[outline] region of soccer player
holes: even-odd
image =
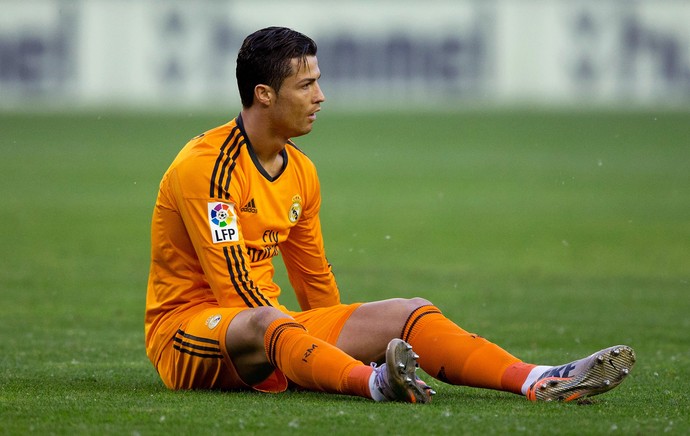
[[[428,402],[435,392],[415,374],[418,365],[431,376],[447,383],[500,390],[523,395],[532,400],[572,400],[605,392],[622,382],[636,359],[631,347],[613,346],[569,364],[554,367],[525,363],[482,337],[462,329],[425,298],[400,299],[342,305],[334,276],[325,254],[319,217],[321,203],[319,182],[314,165],[291,139],[310,133],[325,97],[319,85],[320,73],[314,40],[289,28],[270,27],[248,35],[238,53],[236,72],[242,108],[236,119],[191,139],[174,160],[162,179],[152,219],[152,248],[145,317],[146,351],[164,383],[171,389],[250,389],[269,392],[284,391],[289,382],[304,389],[364,397],[379,401]],[[302,311],[291,311],[279,303],[280,289],[273,280],[273,260],[280,252]]]

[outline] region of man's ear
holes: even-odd
[[[265,106],[270,105],[274,101],[275,97],[275,92],[270,86],[262,84],[257,84],[254,89],[254,96],[255,102]]]

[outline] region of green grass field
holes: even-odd
[[[438,394],[431,405],[379,404],[356,398],[302,392],[268,395],[252,393],[172,392],[163,388],[143,349],[143,314],[149,250],[149,220],[160,176],[186,139],[229,118],[236,113],[188,116],[100,114],[0,115],[0,289],[0,433],[5,434],[419,434],[690,434],[690,112],[562,112],[518,111],[369,115],[329,113],[325,110],[311,135],[296,140],[319,167],[324,197],[322,215],[329,259],[334,265],[345,302],[419,295],[432,300],[460,325],[495,342],[527,361],[557,365],[613,344],[626,343],[637,349],[638,364],[624,385],[588,404],[532,404],[514,395],[432,383]],[[281,270],[288,306],[296,308]]]

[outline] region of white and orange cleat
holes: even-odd
[[[384,399],[381,401],[392,401],[416,403],[427,403],[431,401],[431,397],[436,392],[416,375],[418,355],[414,352],[409,344],[400,339],[394,339],[387,345],[386,356],[386,362],[379,366],[372,364],[374,371],[373,389],[377,390],[377,397]]]
[[[560,366],[552,368],[540,376],[527,390],[526,397],[532,401],[560,401],[567,402],[604,393],[616,387],[626,378],[637,359],[632,348],[624,345],[618,345],[601,350],[585,358]]]

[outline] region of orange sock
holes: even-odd
[[[496,345],[477,335],[467,332],[445,317],[438,308],[431,306],[423,306],[414,311],[407,320],[402,333],[402,339],[409,343],[420,357],[418,361],[422,369],[433,377],[451,384],[502,390],[519,394],[522,384],[534,365],[526,364]]]
[[[353,358],[334,346],[310,335],[302,325],[289,318],[282,318],[274,321],[270,324],[265,334],[265,347],[268,358],[272,365],[281,370],[288,379],[305,388],[314,390],[359,396],[371,398],[368,382],[374,369]]]

